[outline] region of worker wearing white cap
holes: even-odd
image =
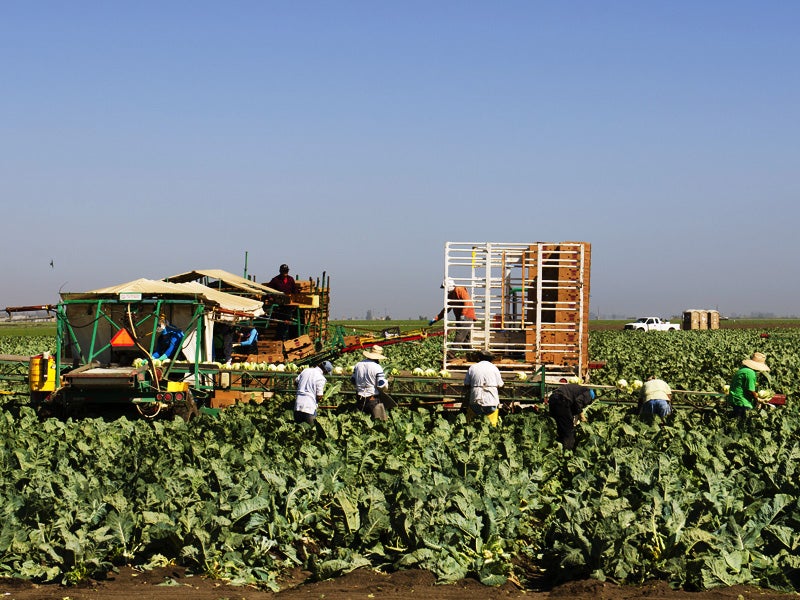
[[[453,342],[457,349],[461,345],[468,344],[471,340],[471,332],[472,324],[476,319],[474,305],[466,288],[462,286],[457,286],[453,278],[448,277],[443,280],[441,288],[446,290],[447,294],[447,304],[434,319],[429,322],[429,326],[444,318],[446,313],[452,309],[457,324],[455,328],[456,331]]]

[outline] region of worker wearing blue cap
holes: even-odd
[[[324,389],[327,382],[325,375],[330,374],[333,369],[331,362],[325,361],[318,365],[306,368],[300,373],[296,379],[297,390],[294,411],[294,419],[296,423],[306,423],[313,425],[315,421],[319,402],[323,400]]]
[[[557,440],[562,443],[564,449],[572,450],[575,446],[575,427],[579,421],[586,421],[584,409],[594,401],[596,396],[595,391],[588,387],[577,384],[568,384],[558,387],[549,397],[549,412],[556,422],[557,434]]]

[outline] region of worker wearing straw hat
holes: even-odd
[[[387,414],[380,395],[380,390],[386,391],[388,387],[388,381],[380,364],[386,357],[381,346],[376,345],[362,352],[364,359],[355,365],[351,380],[356,387],[357,399],[357,405],[360,410],[379,420],[387,420]]]
[[[757,379],[758,373],[768,373],[769,369],[766,364],[766,356],[760,352],[754,352],[750,358],[742,361],[742,366],[737,370],[732,379],[727,399],[728,403],[732,408],[733,416],[740,418],[745,417],[747,411],[758,406]]]

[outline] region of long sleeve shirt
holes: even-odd
[[[173,358],[177,353],[180,348],[180,344],[184,337],[183,331],[171,325],[167,325],[160,334],[157,341],[156,350],[153,354],[153,358]]]
[[[443,319],[448,309],[452,310],[457,320],[475,320],[476,316],[473,303],[466,288],[461,286],[456,286],[452,291],[448,292],[447,297],[449,301],[447,306],[440,312],[436,319],[437,320]]]
[[[582,414],[584,408],[590,405],[594,400],[591,394],[591,389],[578,384],[566,384],[555,390],[551,395],[549,401],[551,404],[560,402],[566,404],[569,408],[572,415],[575,416]]]
[[[728,402],[734,406],[744,407],[750,409],[754,408],[757,402],[752,397],[756,390],[757,384],[757,376],[756,372],[748,367],[741,367],[734,375],[731,382],[728,398]]]
[[[286,294],[293,294],[297,291],[295,279],[288,275],[276,275],[266,286]]]
[[[247,338],[243,338],[241,342],[240,342],[242,346],[249,346],[255,343],[257,339],[258,335],[257,330],[252,327]]]

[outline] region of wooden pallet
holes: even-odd
[[[284,356],[284,352],[278,353],[266,353],[252,354],[247,356],[246,362],[257,363],[268,363],[272,364],[283,363],[285,359]]]

